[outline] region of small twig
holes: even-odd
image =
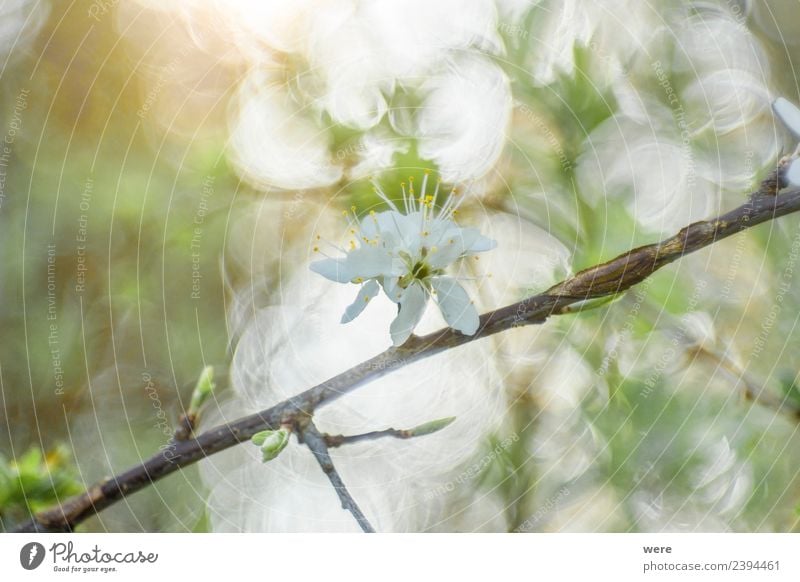
[[[782,189],[788,186],[786,181],[784,175],[792,160],[796,156],[790,155],[788,156],[781,156],[777,162],[775,167],[760,184],[756,196],[777,196]]]
[[[188,412],[180,415],[174,434],[173,439],[175,441],[184,441],[189,439],[194,433],[196,426],[197,418],[196,414]]]
[[[782,399],[763,388],[756,388],[744,375],[738,378],[743,384],[745,388],[744,393],[745,399],[765,407],[770,408],[780,413],[784,413],[796,421],[800,421],[800,408],[787,397]]]
[[[391,437],[399,439],[408,439],[432,434],[439,431],[450,425],[455,419],[455,417],[448,417],[428,422],[410,429],[399,429],[391,428],[354,435],[323,435],[326,444],[329,448],[333,448],[362,441],[374,440],[386,437]]]
[[[373,431],[356,435],[323,435],[326,445],[330,448],[335,448],[343,445],[356,443],[361,441],[374,440],[385,437],[392,437],[400,439],[407,439],[415,436],[407,430],[390,428],[385,430]]]
[[[353,515],[361,528],[366,533],[375,533],[375,531],[349,492],[335,467],[329,454],[325,438],[319,432],[313,422],[309,419],[306,423],[298,427],[298,436],[301,441],[306,444],[335,489],[340,499],[342,507]]]
[[[216,385],[214,381],[214,366],[205,366],[198,379],[195,384],[188,409],[179,417],[177,426],[174,433],[172,442],[183,441],[187,440],[194,434],[200,415],[201,408],[214,391]]]
[[[796,421],[800,421],[800,406],[787,397],[783,399],[772,393],[764,386],[758,387],[760,383],[752,378],[726,354],[707,347],[690,338],[675,316],[667,315],[651,306],[646,306],[649,311],[661,318],[666,318],[668,327],[676,334],[690,342],[682,348],[687,357],[693,360],[705,360],[715,365],[734,381],[736,387],[741,382],[744,387],[743,394],[744,399],[764,407],[770,408],[791,418]]]
[[[796,421],[800,421],[800,407],[788,397],[781,398],[761,386],[729,358],[723,354],[699,346],[686,351],[691,354],[693,352],[698,356],[708,359],[718,366],[738,384],[740,381],[743,387],[743,395],[746,400],[786,415]]]

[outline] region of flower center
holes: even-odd
[[[425,262],[420,260],[413,267],[411,271],[412,278],[419,279],[424,279],[432,275],[432,270]]]
[[[401,288],[407,288],[412,282],[417,281],[423,283],[429,278],[440,275],[444,272],[443,269],[436,269],[431,267],[425,260],[429,250],[423,246],[420,258],[415,259],[404,252],[400,252],[400,256],[404,259],[409,271],[399,279],[398,283]]]

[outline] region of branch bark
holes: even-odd
[[[123,473],[95,484],[82,494],[67,500],[59,506],[39,513],[15,529],[20,532],[47,531],[71,531],[77,524],[121,499],[186,466],[247,440],[261,430],[276,429],[283,423],[293,424],[301,416],[311,416],[318,407],[331,402],[394,370],[452,348],[516,327],[544,323],[550,316],[562,314],[571,305],[590,299],[606,297],[622,292],[639,283],[664,266],[684,256],[749,228],[800,210],[800,190],[796,189],[777,195],[778,174],[774,171],[746,203],[716,218],[693,223],[666,240],[631,250],[609,261],[584,270],[542,293],[482,315],[478,332],[470,337],[448,328],[423,336],[413,336],[402,346],[391,348],[322,383],[268,409],[211,429],[186,440],[173,442],[160,453]]]
[[[325,437],[320,434],[313,421],[308,420],[298,433],[301,439],[309,448],[323,471],[330,481],[340,499],[343,508],[351,513],[364,533],[375,533],[374,529],[363,513],[354,499],[347,489],[340,475],[336,469],[331,459]]]

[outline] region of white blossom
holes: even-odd
[[[436,163],[443,178],[448,181],[475,179],[486,174],[494,167],[505,146],[512,107],[511,91],[508,78],[498,66],[482,57],[453,59],[445,71],[426,80],[422,88],[425,98],[415,122],[414,134],[419,138],[419,151],[423,158],[432,160]]]
[[[306,114],[293,105],[286,95],[282,86],[274,84],[268,76],[255,71],[239,87],[240,115],[231,121],[230,155],[239,171],[258,187],[274,187],[296,190],[321,187],[335,183],[342,175],[342,169],[334,164],[329,148],[328,136],[320,132]]]
[[[354,214],[349,251],[344,258],[328,258],[311,264],[312,270],[335,282],[360,284],[361,288],[354,302],[346,309],[341,321],[346,324],[356,318],[382,288],[388,298],[399,305],[399,312],[389,329],[396,346],[406,341],[422,317],[429,297],[434,297],[446,322],[455,329],[470,336],[477,331],[479,323],[478,313],[466,292],[457,280],[445,275],[445,268],[461,258],[492,249],[497,243],[485,237],[475,228],[461,227],[454,222],[453,217],[457,210],[459,193],[454,189],[438,210],[439,184],[432,195],[427,194],[428,175],[426,173],[418,199],[411,181],[407,192],[403,186],[403,212],[384,193],[377,191],[392,209],[378,213],[372,212],[362,221]]]

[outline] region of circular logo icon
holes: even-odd
[[[37,542],[29,542],[23,546],[20,552],[20,562],[23,568],[27,570],[32,570],[41,565],[45,557],[45,549],[43,545]]]

